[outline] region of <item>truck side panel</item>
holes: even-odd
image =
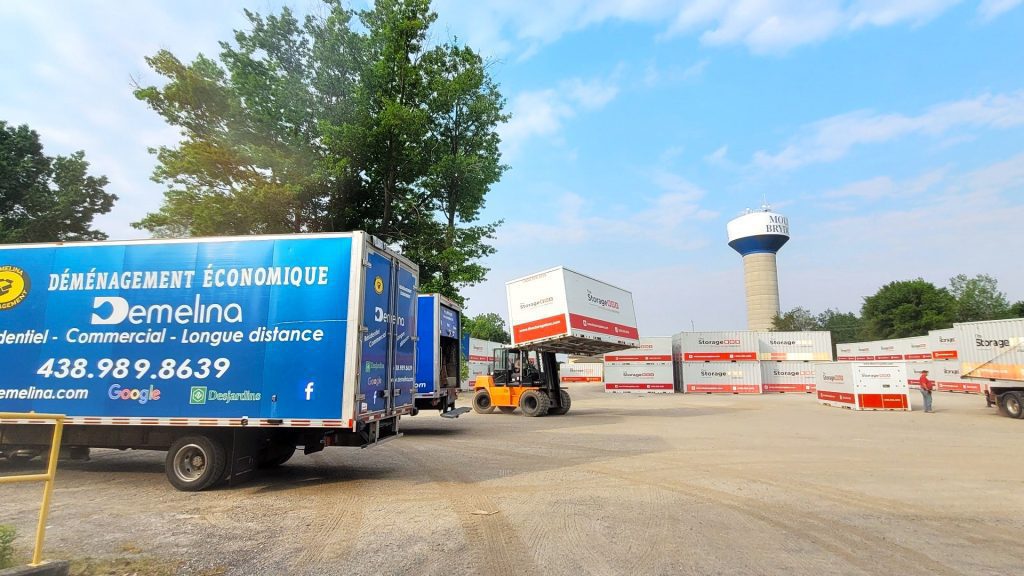
[[[71,416],[165,418],[244,418],[343,419],[342,400],[345,389],[346,341],[349,319],[352,236],[273,239],[152,242],[3,248],[0,252],[0,265],[15,268],[29,283],[24,299],[0,311],[0,363],[6,375],[0,387],[0,410],[65,413]]]
[[[437,388],[436,380],[438,376],[438,319],[436,314],[438,302],[437,295],[421,295],[418,299],[418,314],[417,321],[418,351],[416,363],[416,394],[421,395],[433,394]]]
[[[393,356],[391,327],[393,319],[394,260],[388,255],[374,249],[369,249],[367,255],[368,265],[365,276],[364,305],[363,315],[366,328],[362,335],[360,370],[360,394],[363,398],[361,412],[365,414],[383,414],[391,411],[391,388],[389,384],[390,368]]]
[[[418,281],[416,273],[404,265],[398,264],[398,287],[396,316],[398,320],[395,327],[396,334],[394,344],[395,356],[393,380],[395,388],[394,396],[396,410],[412,405],[416,384],[415,376],[417,347],[414,337],[418,318],[416,289]]]

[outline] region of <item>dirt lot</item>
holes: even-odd
[[[194,494],[173,491],[162,474],[163,453],[95,451],[92,462],[61,464],[47,540],[49,556],[109,558],[133,556],[176,565],[182,574],[635,574],[1018,574],[1024,552],[1024,460],[1019,453],[1024,423],[995,415],[977,395],[937,394],[936,413],[858,413],[820,406],[808,394],[749,397],[692,395],[644,396],[605,395],[595,387],[576,386],[570,415],[532,419],[519,416],[469,414],[452,422],[427,413],[404,421],[405,438],[368,450],[334,448],[313,456],[297,456],[282,468],[239,487]],[[0,523],[16,524],[24,552],[37,514],[39,486],[0,486]],[[0,461],[0,472],[10,472],[12,465]]]

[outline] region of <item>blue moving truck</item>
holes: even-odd
[[[332,445],[368,446],[399,435],[399,416],[413,411],[418,267],[364,232],[329,234],[0,246],[0,412],[67,414],[62,448],[72,453],[92,447],[167,450],[166,476],[178,490],[203,490],[225,479],[239,481],[255,468],[281,465],[300,447],[308,454]],[[0,451],[10,457],[30,455],[48,443],[49,428],[30,418],[0,421]]]
[[[418,296],[416,381],[415,404],[416,410],[439,410],[444,417],[455,418],[471,409],[467,407],[456,410],[455,406],[461,379],[461,308],[452,301],[439,294],[422,294]]]

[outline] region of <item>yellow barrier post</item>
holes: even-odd
[[[5,476],[0,476],[0,484],[37,481],[44,481],[43,499],[41,504],[32,560],[29,566],[39,566],[42,562],[42,548],[45,535],[45,529],[56,473],[65,416],[52,414],[22,413],[8,413],[0,412],[0,421],[7,420],[40,420],[53,422],[53,432],[49,457],[46,473],[40,474]]]

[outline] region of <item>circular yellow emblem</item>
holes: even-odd
[[[378,295],[383,293],[384,289],[384,281],[380,276],[376,276],[374,280],[374,290]]]
[[[0,267],[0,310],[6,310],[14,307],[21,303],[27,296],[30,288],[30,281],[28,277],[22,269],[14,266],[4,265]]]

